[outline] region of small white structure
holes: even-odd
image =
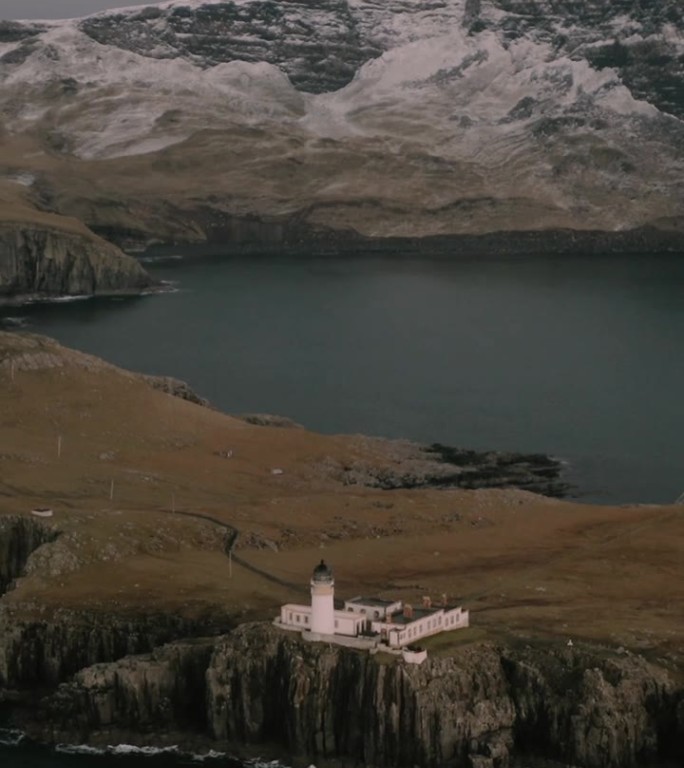
[[[406,647],[401,650],[402,657],[406,663],[413,664],[422,664],[427,658],[427,650],[423,649],[413,649],[409,647]]]
[[[344,610],[351,612],[359,612],[364,614],[370,622],[375,619],[384,619],[388,613],[391,614],[401,610],[402,606],[401,601],[394,601],[373,597],[362,597],[358,596],[344,602]]]
[[[426,657],[426,652],[415,644],[420,639],[446,631],[469,627],[469,612],[460,606],[449,604],[445,594],[439,604],[433,605],[430,597],[424,597],[422,606],[416,609],[401,601],[370,597],[355,597],[344,602],[344,610],[336,610],[334,602],[334,578],[331,570],[322,559],[314,570],[311,579],[311,605],[287,604],[281,607],[280,615],[274,623],[284,629],[301,631],[306,639],[323,640],[358,647],[371,648],[384,647],[396,653],[400,652],[408,663],[421,663]]]

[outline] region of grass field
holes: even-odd
[[[305,600],[310,569],[323,557],[335,568],[337,595],[377,594],[419,603],[423,595],[445,593],[471,610],[471,629],[427,640],[432,653],[448,653],[452,647],[482,639],[539,637],[553,643],[584,639],[637,648],[680,660],[684,633],[684,506],[642,506],[607,507],[563,502],[516,491],[378,490],[342,484],[331,467],[362,461],[383,467],[396,459],[383,453],[382,444],[356,436],[323,436],[300,429],[259,427],[156,391],[136,376],[37,337],[0,333],[0,514],[28,515],[35,506],[49,506],[55,513],[49,522],[63,533],[57,541],[34,555],[30,574],[1,599],[29,611],[75,606],[106,611],[224,612],[238,619],[271,617],[285,600]],[[228,560],[223,551],[226,531],[208,521],[186,517],[178,512],[203,513],[240,529],[236,554],[284,583],[269,580]]]

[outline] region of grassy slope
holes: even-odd
[[[391,462],[378,445],[360,437],[324,436],[303,430],[256,427],[154,390],[133,375],[39,338],[0,333],[0,514],[29,514],[33,506],[51,506],[63,535],[40,559],[40,568],[1,599],[30,611],[37,607],[84,606],[95,609],[145,611],[161,607],[189,614],[222,610],[243,618],[272,616],[281,602],[307,598],[234,565],[231,579],[220,532],[209,523],[168,513],[171,508],[209,514],[241,528],[241,557],[305,589],[311,567],[322,555],[336,567],[338,597],[369,591],[417,602],[423,594],[450,593],[471,609],[472,623],[484,633],[586,638],[681,654],[684,520],[683,507],[604,507],[567,503],[512,491],[380,491],[340,485],[329,472],[331,460],[348,462],[361,457],[377,463]],[[62,435],[62,456],[57,457],[57,439]]]

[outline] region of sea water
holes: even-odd
[[[671,502],[684,491],[684,257],[678,255],[577,258],[540,257],[423,259],[308,257],[193,258],[190,249],[146,265],[155,278],[170,281],[176,289],[166,294],[5,308],[8,325],[50,335],[69,345],[138,371],[180,377],[217,406],[229,412],[266,412],[287,416],[316,431],[381,435],[474,448],[548,453],[568,461],[567,477],[579,499],[608,503]]]

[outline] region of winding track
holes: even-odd
[[[207,521],[226,531],[226,539],[224,545],[224,553],[236,564],[268,581],[298,593],[308,593],[307,589],[301,585],[282,579],[271,573],[255,566],[234,553],[234,548],[240,534],[239,529],[233,525],[206,514],[195,512],[172,510],[167,510],[168,514],[185,516]]]

